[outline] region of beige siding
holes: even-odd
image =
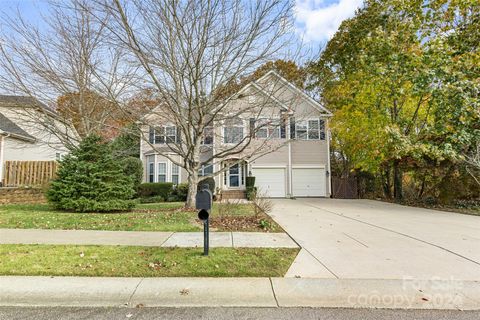
[[[313,165],[318,164],[325,165],[328,160],[328,147],[326,141],[294,141],[292,144],[292,165]]]
[[[290,190],[290,177],[293,166],[325,167],[328,171],[328,141],[289,141],[290,133],[289,123],[287,123],[286,130],[287,139],[277,139],[268,141],[256,139],[241,153],[228,156],[224,159],[246,159],[250,167],[286,167],[287,190]],[[275,82],[273,86],[267,87],[283,105],[287,107],[296,120],[307,120],[313,118],[328,118],[323,111],[297,91],[287,86],[280,86],[280,82]],[[240,116],[244,121],[244,133],[248,135],[249,125],[249,118],[254,117],[259,117],[259,109],[253,110],[247,104],[252,98],[247,96],[230,102],[228,108],[228,112],[235,113],[245,110]],[[222,122],[217,122],[214,128],[214,148],[217,153],[232,147],[223,143],[223,126]],[[260,111],[261,117],[270,118],[279,118],[281,113],[284,109],[278,104],[266,106]],[[154,151],[146,142],[142,142],[141,149],[141,155]],[[220,170],[222,159],[214,159],[214,171]],[[201,155],[202,162],[212,155],[212,151],[208,150]],[[185,182],[187,178],[186,173],[182,168],[181,180]],[[223,174],[214,178],[218,187]],[[144,127],[143,131],[146,138],[148,138],[148,127]],[[289,167],[289,147],[290,143],[291,157],[291,167]],[[328,121],[326,121],[324,130],[328,131]],[[161,159],[161,155],[156,158]],[[262,96],[260,100],[266,97]],[[326,190],[329,190],[327,185]]]
[[[63,145],[58,137],[46,131],[40,122],[34,121],[33,117],[37,112],[39,118],[45,116],[31,108],[27,111],[17,107],[2,107],[0,110],[1,113],[14,122],[26,132],[35,138],[36,142],[27,142],[12,138],[5,138],[3,146],[3,161],[12,160],[18,160],[31,161],[40,160],[38,161],[56,160],[57,153],[63,156],[68,153],[68,149]]]
[[[267,154],[257,159],[252,161],[251,163],[253,166],[258,165],[256,166],[279,165],[287,165],[288,163],[288,146],[285,145],[273,152]]]

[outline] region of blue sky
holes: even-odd
[[[363,0],[295,0],[295,22],[297,34],[310,46],[314,46],[323,44],[334,34],[341,22],[345,19],[353,16],[356,9],[362,4]],[[45,11],[47,6],[45,0],[0,0],[0,10],[8,13],[13,12],[18,7],[28,20],[32,22],[38,19],[40,12]]]

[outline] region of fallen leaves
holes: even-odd
[[[266,220],[270,219],[265,217],[259,216],[221,216],[219,217],[212,217],[210,220],[210,226],[213,228],[217,228],[226,231],[247,231],[251,230],[256,231],[274,231],[275,227],[274,223]]]

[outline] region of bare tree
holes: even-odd
[[[480,185],[480,142],[477,142],[475,147],[473,149],[469,154],[465,156],[465,160],[466,168],[467,172],[471,175],[476,182],[476,183]]]
[[[269,0],[243,1],[239,0],[192,0],[182,1],[160,0],[107,1],[97,0],[97,12],[107,12],[111,18],[107,22],[108,29],[115,35],[117,45],[131,52],[131,63],[141,66],[145,74],[138,80],[156,91],[160,105],[141,120],[144,128],[170,123],[176,132],[163,133],[167,142],[160,147],[148,139],[148,131],[143,134],[144,139],[155,151],[186,170],[188,177],[189,190],[186,206],[191,207],[195,205],[195,195],[199,179],[198,172],[201,166],[235,155],[237,160],[259,156],[272,151],[282,145],[274,139],[265,139],[260,142],[253,138],[258,130],[281,126],[285,118],[278,111],[279,104],[286,106],[282,114],[288,114],[291,103],[276,100],[274,91],[279,90],[280,86],[258,83],[229,97],[225,89],[266,62],[275,59],[289,47],[291,38],[290,26],[292,5],[289,1]],[[219,125],[235,125],[242,116],[259,120],[269,113],[280,118],[276,124],[270,122],[239,133],[240,137],[232,137],[228,143],[216,144],[208,149],[203,142],[209,139],[219,140],[221,136]],[[220,174],[225,168],[218,168],[212,175]]]
[[[75,145],[80,136],[76,135],[65,129],[65,124],[73,122],[82,136],[101,131],[107,120],[116,111],[106,99],[118,99],[130,89],[128,84],[133,72],[124,62],[124,55],[120,49],[109,46],[107,30],[104,25],[109,18],[108,13],[102,13],[92,16],[87,0],[73,0],[65,2],[52,1],[49,5],[49,11],[37,25],[24,17],[19,10],[13,17],[2,12],[0,19],[1,26],[0,43],[0,87],[10,94],[28,96],[34,98],[48,106],[52,110],[44,110],[47,115],[57,110],[58,98],[62,103],[60,110],[54,117],[39,117],[38,112],[43,109],[23,109],[23,118],[38,124],[40,121],[44,129],[55,135],[68,145]]]

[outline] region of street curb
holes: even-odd
[[[422,309],[465,310],[480,310],[480,281],[428,280],[400,279],[393,280],[371,279],[270,278],[115,278],[93,277],[38,277],[0,276],[0,306],[115,307],[309,307],[354,308]]]

